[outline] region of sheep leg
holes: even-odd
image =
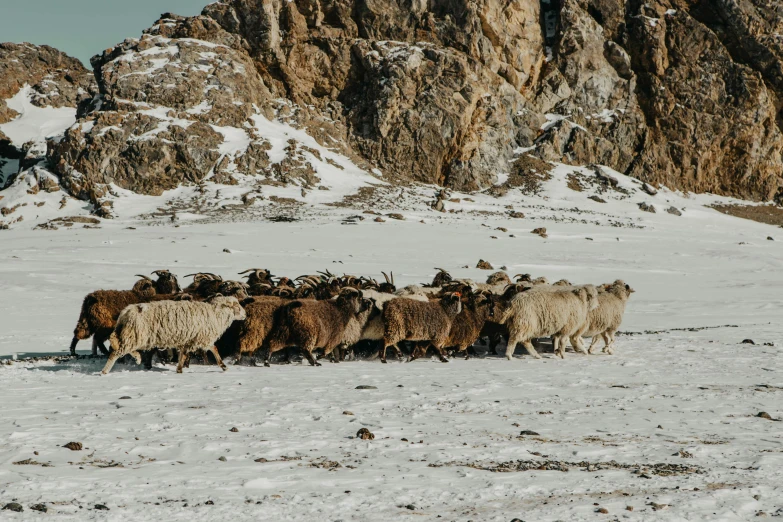
[[[208,351],[212,353],[215,359],[218,366],[224,371],[228,370],[226,366],[223,362],[219,354],[218,348],[216,346],[212,346]],[[207,353],[205,350],[204,355],[205,359],[207,357]]]
[[[422,357],[426,356],[426,353],[429,346],[429,341],[423,342],[418,342],[408,359],[407,362],[411,362],[416,359]]]
[[[102,355],[108,355],[109,351],[104,344],[104,341],[108,338],[112,331],[109,331],[107,335],[102,332],[97,332],[93,336],[93,355],[97,355],[96,346],[100,349]]]
[[[538,359],[543,358],[538,353],[529,339],[521,342],[527,351],[528,354]],[[513,355],[513,351],[516,345],[516,342],[512,345],[509,342],[509,345],[513,347],[511,348],[511,352]],[[507,349],[507,358],[511,359],[508,348]]]
[[[76,356],[76,351],[75,349],[77,344],[79,340],[76,336],[74,336],[71,343],[70,348],[70,355],[72,356]]]
[[[589,352],[585,348],[581,335],[576,334],[569,339],[574,350],[586,355]]]
[[[186,353],[185,350],[180,350],[179,359],[177,368],[176,372],[180,375],[183,371],[183,367],[185,367],[186,363],[189,359],[189,354]]]
[[[599,335],[597,335],[593,336],[588,352],[589,354],[593,354],[595,345],[596,345],[601,337],[600,333]]]
[[[607,332],[607,333],[611,341],[609,345],[606,349],[609,355],[613,355],[614,351],[615,339],[615,332],[611,331]]]
[[[601,335],[605,343],[605,345],[603,348],[602,352],[607,352],[609,348],[610,342],[610,338],[608,334],[608,332],[602,332]]]
[[[307,359],[311,366],[321,366],[321,364],[316,361],[311,352],[312,351],[302,346],[301,351],[303,355]]]
[[[142,360],[143,364],[145,370],[151,370],[152,368],[153,359],[154,355],[154,350],[149,350],[144,352],[142,356]]]
[[[209,365],[208,352],[206,351],[202,351],[202,361],[204,365]],[[216,356],[216,360],[218,360],[218,356]],[[213,354],[215,353],[214,351]]]
[[[445,354],[444,345],[440,343],[436,344],[433,344],[433,346],[438,353],[440,361],[444,363],[448,363],[449,361]]]
[[[564,359],[565,349],[565,339],[559,336],[553,336],[552,338],[554,351],[555,355],[559,356],[560,358]]]
[[[121,356],[120,352],[114,350],[109,356],[108,360],[107,360],[106,364],[101,372],[104,375],[108,374],[111,370],[115,363]]]

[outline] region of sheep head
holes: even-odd
[[[390,278],[385,272],[381,272],[385,279],[385,283],[381,283],[378,287],[378,291],[385,293],[395,293],[396,289],[393,276],[393,272],[390,272],[391,276]]]
[[[532,281],[532,278],[530,274],[515,274],[514,279],[517,283],[522,282],[528,282]]]
[[[446,294],[440,299],[440,303],[444,310],[449,316],[454,317],[459,314],[462,310],[462,296],[460,292],[451,292]]]
[[[486,283],[492,285],[507,284],[511,284],[512,282],[508,275],[504,271],[500,271],[489,275],[487,278]]]
[[[218,309],[224,309],[230,311],[232,317],[234,321],[241,321],[246,319],[246,312],[236,297],[228,296],[224,296],[218,293],[211,296],[205,301]]]
[[[554,283],[553,282],[553,286],[573,286],[571,282],[565,279],[562,279],[558,281]]]
[[[369,304],[367,300],[363,299],[363,293],[359,290],[350,287],[348,288],[343,288],[338,295],[336,301],[338,306],[349,310],[354,314],[358,314],[369,309]]]
[[[270,271],[266,269],[251,268],[237,274],[242,275],[246,274],[247,282],[250,285],[268,283],[272,276]]]
[[[430,286],[435,287],[440,287],[452,281],[452,276],[444,269],[435,267],[435,269],[439,271],[434,277],[432,282]]]
[[[132,290],[143,297],[147,298],[152,297],[157,294],[156,293],[154,282],[148,278],[144,278],[136,282],[133,287]]]

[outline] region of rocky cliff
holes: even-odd
[[[60,139],[50,141],[47,159],[71,195],[100,202],[110,183],[143,194],[155,194],[183,183],[235,183],[238,176],[255,176],[312,187],[319,183],[305,146],[293,139],[281,147],[267,131],[275,120],[306,130],[318,143],[389,179],[424,181],[466,191],[488,188],[513,169],[512,162],[522,153],[569,164],[604,164],[654,185],[761,200],[783,200],[783,4],[759,0],[229,0],[208,5],[200,16],[185,18],[166,13],[138,39],[129,39],[91,59],[96,85],[90,89],[79,67],[49,48],[39,48],[27,60],[51,64],[57,71],[74,70],[79,74],[53,73],[45,68],[26,79],[0,85],[0,98],[10,98],[24,81],[44,93],[47,85],[57,85],[60,98],[42,97],[40,102],[79,105],[79,120]],[[12,117],[0,101],[0,123]],[[88,102],[79,97],[89,90]]]

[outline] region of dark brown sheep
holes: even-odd
[[[372,303],[363,299],[361,291],[351,288],[344,288],[335,300],[296,300],[281,308],[266,343],[268,349],[264,366],[268,366],[271,354],[289,346],[298,346],[311,365],[320,366],[313,357],[313,351],[318,348],[322,348],[327,356],[345,340],[346,330],[352,320],[361,313],[368,310]]]
[[[177,294],[183,291],[182,290],[178,282],[177,277],[168,270],[162,268],[151,273],[159,278],[155,282],[156,293],[161,294]]]
[[[249,269],[237,274],[241,275],[248,274],[244,276],[247,278],[247,284],[252,287],[253,285],[260,284],[268,284],[273,286],[273,283],[271,279],[273,276],[269,270],[264,269],[252,268],[254,269]]]
[[[291,300],[274,296],[264,296],[262,297],[255,297],[242,301],[246,314],[246,319],[239,324],[236,334],[237,338],[234,345],[238,354],[236,364],[240,364],[244,356],[248,355],[252,356],[263,344],[275,324],[276,320],[280,314],[279,309],[292,302]],[[231,327],[226,334],[233,334]],[[252,357],[253,366],[256,360]],[[226,345],[231,343],[226,341]]]
[[[453,319],[462,311],[461,296],[459,292],[445,294],[441,299],[424,302],[411,299],[395,298],[385,304],[382,316],[384,327],[383,347],[381,351],[381,362],[386,363],[386,351],[388,347],[392,347],[400,359],[403,355],[396,343],[404,340],[417,341],[429,341],[437,351],[442,361],[447,362],[444,350]]]
[[[98,347],[104,355],[109,353],[104,344],[109,337],[116,324],[117,318],[122,310],[127,306],[134,304],[148,302],[156,295],[154,283],[147,277],[137,282],[131,290],[100,290],[89,293],[84,299],[70,347],[70,355],[76,355],[75,349],[79,340],[84,340],[93,335],[92,354],[97,355]]]
[[[451,275],[445,270],[441,268],[436,268],[439,272],[435,275],[431,284],[426,286],[435,287],[439,287],[443,286],[447,283],[451,282],[453,279]]]
[[[466,359],[468,359],[467,349],[479,338],[485,323],[494,319],[500,300],[489,292],[484,292],[470,295],[462,307],[461,311],[452,322],[445,347],[454,348],[457,353],[466,352]],[[418,343],[409,361],[424,356],[430,344],[428,341]]]
[[[193,281],[189,286],[184,289],[184,292],[197,296],[202,299],[205,299],[214,294],[219,293],[220,286],[223,282],[223,279],[219,276],[209,273],[196,273],[187,275],[184,277],[194,277]]]

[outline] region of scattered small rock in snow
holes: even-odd
[[[477,269],[488,270],[492,270],[494,269],[492,265],[488,262],[483,260],[484,259],[480,259],[476,266]]]
[[[96,504],[94,507],[94,509],[99,510],[109,510],[109,509],[106,505],[100,504]]]
[[[774,343],[775,342],[766,342],[762,344],[765,346],[775,346]]]
[[[372,389],[377,389],[377,387],[376,386],[368,385],[360,385],[355,387],[355,389],[359,390]]]
[[[504,271],[508,270],[507,266],[504,265],[499,268],[500,270]]]
[[[740,344],[748,344],[755,345],[755,342],[751,339],[743,339]]]
[[[386,214],[386,216],[392,219],[399,220],[405,220],[404,216],[402,214],[396,213],[389,213],[391,214]]]
[[[531,231],[532,234],[534,234],[538,235],[543,238],[547,238],[548,236],[547,231],[545,227],[540,227]]]
[[[595,510],[597,511],[595,512],[603,514],[607,514],[609,513],[608,509],[601,507]]]
[[[3,507],[3,510],[7,510],[17,512],[23,512],[24,509],[22,505],[14,502],[7,504]]]
[[[625,510],[628,511],[633,511],[634,509],[634,507],[629,505],[627,506],[626,506]]]
[[[128,400],[132,398],[129,396],[123,396],[118,399],[120,400]]]
[[[642,203],[638,203],[639,209],[643,211],[652,213],[656,213],[656,210],[654,206],[645,202],[640,202]]]
[[[44,504],[43,503],[39,503],[34,505],[30,507],[31,510],[45,513],[48,511],[48,507]]]
[[[594,196],[589,196],[588,200],[589,199],[590,199],[599,203],[607,203],[604,199],[596,195],[592,195]]]
[[[372,433],[366,428],[362,428],[357,432],[356,437],[361,439],[362,440],[374,440],[375,437],[373,433]]]
[[[756,417],[761,418],[763,418],[769,420],[773,420],[770,414],[766,412],[762,411],[756,415]]]
[[[646,183],[642,183],[642,190],[648,194],[654,196],[656,195],[658,191],[650,185]]]
[[[341,413],[344,415],[353,416],[354,414],[353,412],[346,410]]]
[[[376,217],[373,221],[375,222],[382,223],[386,221],[386,220],[380,217]]]
[[[534,431],[530,430],[524,430],[520,432],[520,436],[540,436],[540,434]]]
[[[214,501],[210,500],[209,500],[204,503],[206,505],[214,505]]]
[[[498,239],[498,237],[496,236],[490,236],[490,238],[494,239]]]
[[[79,451],[83,449],[83,447],[82,443],[78,442],[70,442],[65,445],[62,447],[69,449],[73,451]]]
[[[498,230],[502,232],[506,233],[509,231],[506,228],[502,227],[498,227],[494,230]]]
[[[223,251],[225,253],[229,253],[229,254],[233,253],[230,249],[226,248],[224,248]]]
[[[584,239],[591,241],[593,241],[593,238],[587,237]]]
[[[768,235],[767,240],[772,241],[774,241],[774,238],[770,236],[769,237]]]
[[[663,510],[667,508],[668,508],[668,504],[661,504],[652,502],[648,504],[647,505],[651,506],[654,511]]]
[[[665,429],[661,426],[663,425],[659,425],[658,424],[657,429]]]
[[[237,433],[239,431],[236,427],[232,427],[229,431],[233,433]]]
[[[409,510],[414,510],[416,509],[415,505],[411,504],[409,504],[404,507]]]
[[[225,456],[220,456],[218,460],[222,462],[226,462],[227,460]]]
[[[526,216],[521,212],[511,210],[513,211],[508,212],[508,216],[512,218],[522,219]]]

